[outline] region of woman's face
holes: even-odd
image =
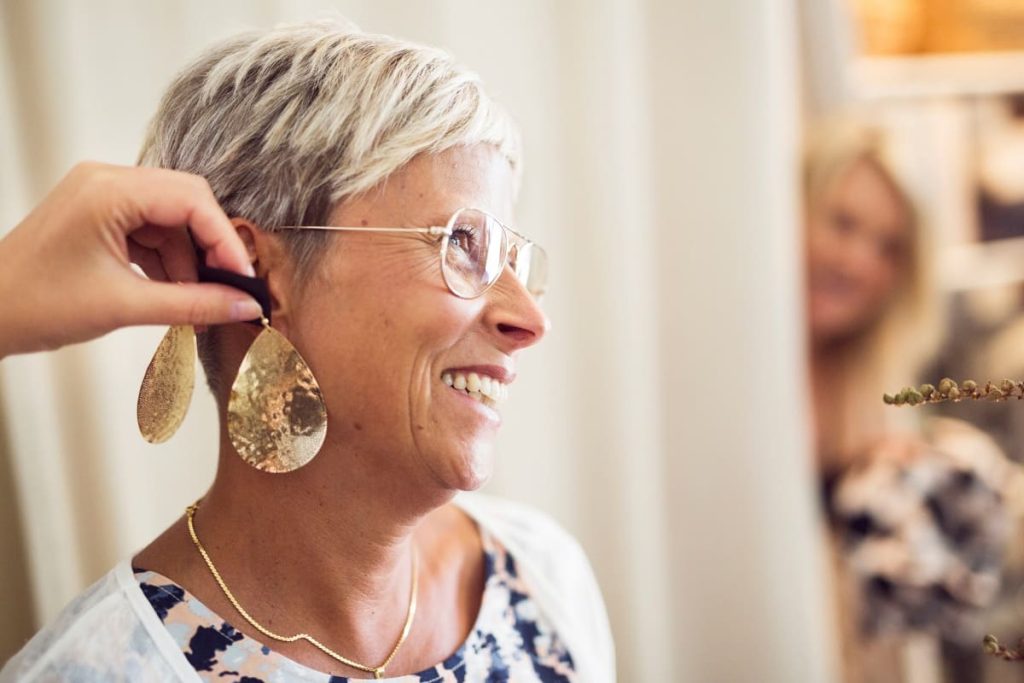
[[[872,161],[863,160],[855,163],[832,184],[820,205],[809,209],[807,246],[809,319],[812,338],[815,343],[826,343],[844,340],[861,332],[879,316],[903,277],[907,265],[910,239],[910,217],[902,200]]]
[[[318,378],[328,410],[328,441],[362,457],[383,477],[411,475],[416,484],[436,484],[445,489],[467,490],[479,487],[491,473],[492,450],[501,420],[500,400],[494,407],[446,384],[446,375],[499,379],[513,393],[518,353],[542,339],[550,322],[508,267],[489,290],[477,299],[459,299],[447,289],[441,273],[438,238],[420,234],[333,233],[323,260],[283,324]],[[508,161],[490,145],[477,145],[415,158],[365,197],[346,202],[331,217],[332,226],[422,227],[444,225],[454,211],[463,207],[481,209],[512,225],[513,177]]]

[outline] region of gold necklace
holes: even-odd
[[[191,539],[199,552],[217,583],[227,598],[242,617],[255,629],[265,636],[281,642],[296,642],[300,640],[306,641],[324,653],[345,665],[358,670],[374,674],[375,679],[382,679],[387,668],[408,636],[416,613],[418,585],[418,560],[415,551],[412,557],[412,585],[407,617],[398,641],[383,663],[376,667],[360,664],[337,653],[307,634],[302,633],[291,636],[282,636],[267,629],[258,623],[239,603],[227,586],[199,539],[194,527],[194,515],[199,506],[199,501],[186,508],[188,528]]]

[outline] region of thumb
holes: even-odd
[[[257,319],[262,315],[262,308],[256,300],[246,294],[226,285],[207,283],[172,283],[143,280],[137,284],[131,298],[127,303],[125,324],[207,325],[231,323]]]

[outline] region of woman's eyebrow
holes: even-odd
[[[442,227],[446,226],[449,220],[454,213],[454,211],[450,211],[443,214],[439,213],[431,216],[431,218],[425,225],[425,227]]]
[[[411,213],[406,221],[401,225],[412,228],[439,227],[445,227],[456,210],[447,210],[434,213],[415,215],[415,213]],[[422,215],[426,215],[426,218],[421,218]]]

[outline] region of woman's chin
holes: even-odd
[[[475,449],[453,460],[449,465],[445,478],[445,483],[448,488],[458,491],[475,491],[485,485],[492,475],[494,468],[493,446]]]
[[[868,326],[867,317],[858,311],[833,311],[821,312],[811,311],[810,324],[811,334],[816,343],[824,345],[840,343],[857,336]]]
[[[460,437],[451,437],[455,432],[438,428],[432,432],[417,432],[428,437],[416,444],[415,459],[425,467],[434,485],[450,492],[479,490],[491,477],[495,467],[496,447],[495,440],[492,434],[474,433],[464,429]]]

